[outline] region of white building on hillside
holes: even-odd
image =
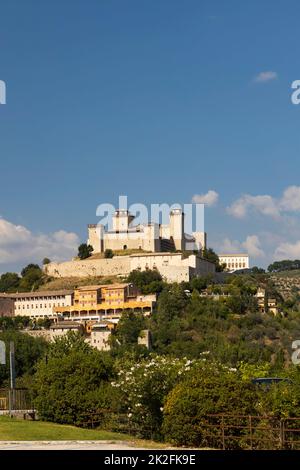
[[[249,255],[247,254],[220,254],[219,257],[220,264],[224,264],[226,265],[225,270],[231,272],[241,269],[248,269],[249,267]]]
[[[37,291],[33,292],[19,293],[10,295],[14,298],[14,316],[27,316],[31,318],[43,318],[47,317],[51,319],[57,316],[54,312],[54,307],[63,307],[72,305],[73,295],[73,291],[65,290],[58,291],[47,291],[41,292]]]

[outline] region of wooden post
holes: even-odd
[[[222,414],[221,424],[222,436],[222,442],[223,450],[227,449],[226,448],[225,443],[225,435],[224,420],[224,415]]]
[[[253,446],[252,431],[252,418],[253,417],[249,416],[249,424],[250,440],[250,446],[251,450],[253,450]]]
[[[285,426],[284,419],[281,419],[280,422],[280,449],[284,449],[285,447]]]

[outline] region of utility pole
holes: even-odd
[[[14,343],[12,340],[10,343],[10,355],[9,353],[10,359],[10,387],[9,398],[10,396],[9,403],[9,408],[10,416],[12,416],[12,412],[15,408],[15,352]]]
[[[1,365],[5,365],[6,363],[6,347],[4,341],[0,341],[0,363]]]

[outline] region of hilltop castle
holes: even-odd
[[[135,218],[128,210],[116,210],[112,218],[112,230],[106,230],[104,226],[99,224],[92,224],[88,225],[88,243],[93,247],[94,253],[101,253],[108,249],[115,251],[126,250],[141,250],[152,253],[182,251],[194,251],[201,252],[206,246],[206,232],[194,232],[191,234],[186,234],[184,228],[184,212],[180,209],[172,209],[169,215],[169,224],[160,224],[151,222],[146,224],[132,225]]]
[[[184,214],[181,209],[172,209],[169,214],[169,224],[162,224],[153,222],[133,225],[135,217],[126,210],[118,209],[113,215],[111,228],[107,229],[104,225],[98,224],[88,225],[88,244],[93,247],[93,255],[98,254],[103,255],[80,260],[75,260],[59,263],[50,263],[44,267],[45,273],[54,277],[67,277],[110,276],[127,277],[132,270],[157,269],[166,282],[176,282],[189,281],[192,277],[200,275],[215,274],[215,264],[203,258],[202,250],[206,247],[206,232],[185,233]],[[113,250],[114,254],[113,258],[106,258],[103,254],[107,249]]]

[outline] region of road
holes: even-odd
[[[69,450],[142,450],[145,448],[133,446],[133,443],[124,441],[0,441],[0,450]]]

